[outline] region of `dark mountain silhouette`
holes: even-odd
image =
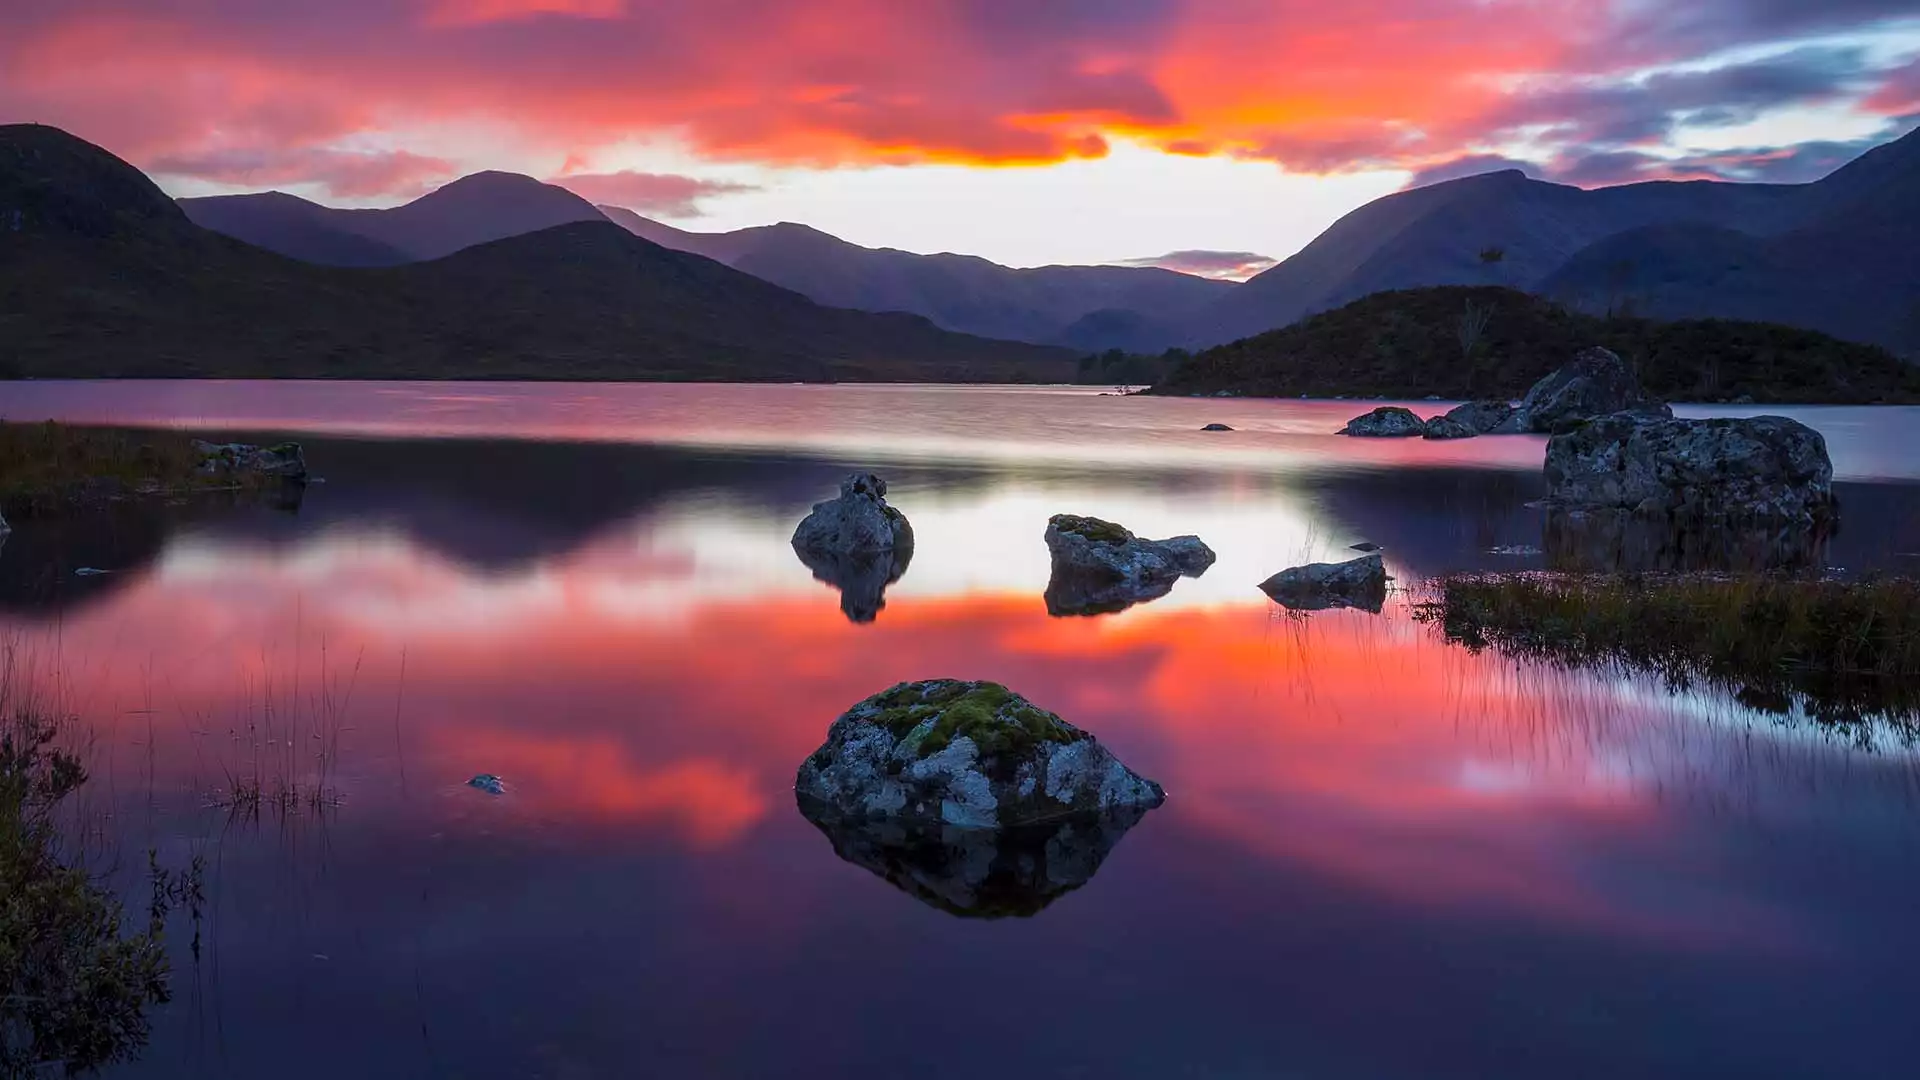
[[[787,223],[723,233],[692,233],[654,222],[628,210],[603,206],[599,210],[628,230],[664,246],[705,255],[830,305],[873,311],[905,311],[919,314],[948,329],[1014,340],[1063,344],[1083,349],[1121,348],[1157,352],[1173,342],[1173,321],[1233,292],[1238,285],[1157,268],[1106,266],[1054,266],[1016,270],[973,256],[949,254],[924,255],[893,249],[865,248],[803,225]]]
[[[1593,344],[1608,347],[1626,359],[1649,390],[1665,400],[1812,403],[1920,403],[1920,366],[1908,364],[1880,347],[1843,341],[1819,332],[1763,322],[1716,320],[1665,321],[1588,315],[1513,288],[1452,286],[1382,292],[1276,330],[1201,352],[1182,363],[1154,392],[1172,394],[1231,392],[1267,396],[1353,396],[1416,399],[1433,393],[1447,399],[1518,398],[1536,381]]]
[[[952,334],[910,314],[879,315],[831,308],[708,259],[659,247],[603,220],[568,224],[471,248],[443,259],[391,268],[331,268],[292,260],[201,228],[138,171],[108,153],[54,128],[19,124],[0,128],[0,372],[45,377],[149,376],[690,379],[967,381],[1070,378],[1075,358],[1070,352]]]
[[[1889,311],[1911,305],[1920,249],[1886,242],[1919,229],[1912,208],[1920,191],[1920,135],[1909,135],[1810,185],[1766,185],[1708,181],[1640,183],[1589,191],[1530,179],[1516,170],[1479,175],[1386,196],[1348,214],[1296,255],[1181,321],[1180,338],[1192,344],[1213,344],[1268,330],[1380,291],[1440,285],[1505,285],[1567,298],[1589,308],[1628,293],[1645,293],[1649,311],[1667,317],[1762,317],[1823,330],[1853,339],[1892,344]],[[1797,292],[1793,279],[1812,272],[1835,275],[1822,289]],[[1784,308],[1776,302],[1791,293],[1796,299]]]
[[[380,266],[435,259],[475,245],[571,223],[606,220],[592,205],[567,190],[516,174],[485,171],[454,181],[413,202],[391,209],[334,209],[279,192],[179,200],[188,217],[201,226],[302,261],[337,266]]]
[[[1789,229],[1771,235],[1742,227],[1662,226],[1624,232],[1584,249],[1542,282],[1541,290],[1588,308],[1626,309],[1654,317],[1708,316],[1775,320],[1920,354],[1920,136],[1913,135],[1875,150],[1799,193],[1800,219]]]

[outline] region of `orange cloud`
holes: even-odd
[[[1575,0],[1489,5],[1479,0],[1187,0],[1081,0],[1019,5],[983,0],[904,4],[889,0],[635,4],[619,0],[341,0],[333,4],[258,3],[242,18],[216,16],[217,6],[120,0],[15,0],[0,48],[0,114],[64,125],[137,161],[222,162],[221,154],[284,155],[364,151],[369,137],[391,147],[442,124],[482,122],[501,131],[496,157],[470,165],[510,168],[526,156],[618,145],[636,137],[670,136],[713,158],[789,164],[1036,163],[1101,156],[1115,137],[1131,137],[1176,153],[1238,154],[1319,173],[1387,165],[1423,167],[1451,160],[1509,132],[1514,107],[1568,80],[1618,79],[1646,64],[1697,59],[1729,47],[1869,25],[1898,6],[1890,0],[1755,15],[1733,0],[1707,0],[1684,19]],[[1888,110],[1910,106],[1896,81],[1862,108]]]

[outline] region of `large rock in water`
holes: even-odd
[[[1425,434],[1426,426],[1414,413],[1404,407],[1387,406],[1377,408],[1350,421],[1337,434],[1359,437],[1417,437]]]
[[[1552,433],[1574,422],[1616,413],[1631,412],[1660,417],[1671,417],[1671,409],[1646,392],[1619,356],[1607,349],[1595,347],[1581,351],[1572,362],[1536,382],[1511,416],[1492,430],[1496,433]]]
[[[1774,416],[1734,419],[1654,419],[1633,415],[1613,415],[1594,420],[1553,438],[1548,445],[1545,467],[1549,506],[1562,511],[1620,511],[1677,521],[1717,524],[1766,523],[1806,526],[1829,520],[1832,510],[1832,465],[1821,433],[1796,421]]]
[[[1046,595],[1049,612],[1056,615],[1091,614],[1115,611],[1167,594],[1180,577],[1198,577],[1215,562],[1216,554],[1195,535],[1156,541],[1140,539],[1123,526],[1097,518],[1062,514],[1051,517],[1044,536],[1051,558],[1051,576]]]
[[[1096,815],[1059,818],[1029,826],[988,830],[943,825],[915,825],[892,821],[851,821],[831,815],[815,800],[796,798],[802,814],[824,833],[841,859],[872,872],[924,904],[953,915],[971,918],[1033,917],[1062,896],[1088,883],[1124,834],[1148,812],[1144,809],[1122,809]]]
[[[913,540],[911,527],[904,515],[885,502],[886,481],[870,473],[851,474],[841,482],[839,498],[816,504],[809,515],[798,526],[790,542],[797,551],[849,556],[893,551],[900,548],[911,548]]]
[[[1433,417],[1426,422],[1424,438],[1428,440],[1450,440],[1476,437],[1482,433],[1453,418],[1449,415]]]
[[[1378,614],[1384,606],[1387,579],[1382,554],[1375,552],[1347,562],[1311,564],[1284,570],[1262,583],[1260,587],[1268,596],[1291,610],[1308,611],[1342,608],[1356,608]]]
[[[1087,816],[1157,807],[1164,801],[1164,789],[1127,769],[1097,739],[998,684],[943,679],[902,684],[860,702],[832,724],[826,742],[800,766],[795,792],[832,819],[980,828],[1025,826],[1069,816]]]
[[[280,479],[293,483],[306,483],[309,475],[302,448],[298,443],[288,442],[267,446],[240,443],[216,444],[194,439],[192,446],[202,457],[199,471],[209,474],[221,474],[240,479],[248,475]]]

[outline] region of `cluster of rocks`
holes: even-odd
[[[1418,437],[1439,440],[1469,438],[1487,434],[1551,434],[1593,417],[1627,412],[1652,418],[1670,418],[1671,409],[1645,392],[1621,358],[1605,348],[1591,348],[1579,353],[1570,363],[1535,383],[1518,406],[1502,401],[1479,401],[1463,404],[1442,415],[1423,420],[1406,407],[1383,406],[1352,420],[1339,433],[1344,435],[1375,438]]]
[[[286,442],[270,446],[239,443],[217,444],[195,439],[192,445],[202,458],[199,468],[202,473],[242,479],[249,476],[271,478],[304,485],[310,478],[302,447],[298,443]]]

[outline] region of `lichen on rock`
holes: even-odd
[[[913,540],[912,529],[905,516],[885,501],[887,482],[872,473],[855,473],[843,479],[838,498],[818,503],[796,529],[791,542],[796,551],[851,556],[912,549]]]

